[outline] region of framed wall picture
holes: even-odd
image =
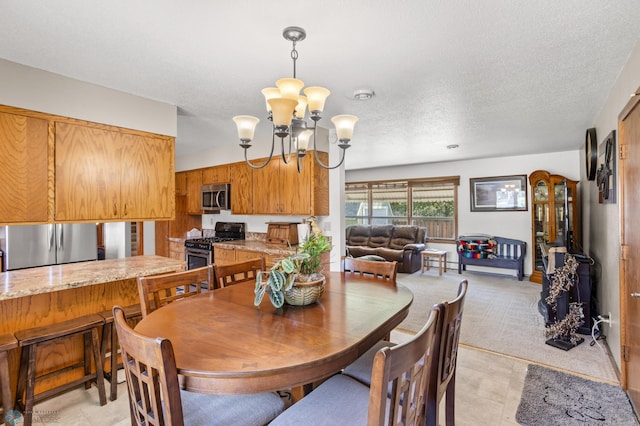
[[[470,202],[472,212],[489,211],[527,211],[528,207],[527,186],[526,175],[514,175],[507,176],[476,178],[470,178]]]
[[[603,160],[596,174],[596,181],[599,191],[599,204],[616,204],[616,194],[617,190],[616,185],[617,174],[616,169],[616,131],[613,129],[602,143],[599,150],[599,157]]]

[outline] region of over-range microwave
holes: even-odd
[[[212,184],[210,185],[202,185],[201,190],[201,209],[210,212],[218,212],[221,210],[230,210],[230,184]]]

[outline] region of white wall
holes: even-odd
[[[452,162],[423,164],[394,167],[346,171],[346,182],[371,181],[389,179],[412,179],[445,176],[460,176],[460,185],[458,189],[458,231],[459,235],[480,233],[527,241],[527,258],[525,262],[525,275],[531,274],[532,268],[531,223],[531,196],[528,186],[528,210],[520,212],[470,212],[470,178],[513,175],[528,175],[537,170],[546,170],[554,174],[558,174],[577,181],[580,175],[579,150],[554,153]],[[457,263],[457,254],[454,245],[429,243],[430,247],[448,251],[448,262],[452,266]]]
[[[619,266],[620,250],[619,201],[614,204],[599,204],[597,186],[595,182],[588,182],[587,189],[583,188],[583,209],[587,214],[585,220],[585,252],[594,258],[599,266],[598,280],[596,284],[600,310],[604,314],[611,313],[612,327],[604,326],[604,331],[615,362],[619,368],[621,358],[620,354],[621,342],[620,337]],[[616,147],[619,147],[618,134],[618,116],[629,100],[631,94],[636,92],[640,84],[640,41],[635,47],[598,115],[591,126],[596,128],[597,138],[599,145],[612,130],[616,130]],[[586,183],[586,173],[584,165],[584,152],[581,152],[581,177]],[[601,149],[599,149],[598,166],[603,162]],[[618,192],[616,200],[620,198]]]
[[[175,137],[177,133],[177,109],[175,105],[155,101],[99,86],[5,60],[0,58],[0,104],[28,109],[41,112],[75,118],[105,124],[134,129]]]

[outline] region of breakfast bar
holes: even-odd
[[[137,277],[185,270],[185,262],[160,256],[137,256],[133,257],[41,267],[0,273],[0,335],[7,333],[12,334],[18,331],[51,324],[111,309],[113,305],[130,305],[138,302]],[[82,340],[69,340],[68,342],[51,345],[42,350],[51,355],[38,356],[38,371],[45,371],[50,367],[56,367],[73,364],[82,352]],[[15,393],[19,364],[19,349],[9,352],[9,364],[11,379],[11,388]],[[43,380],[38,391],[54,386],[58,382]],[[69,377],[83,375],[79,368],[66,373]],[[60,381],[65,377],[57,376],[55,380]]]

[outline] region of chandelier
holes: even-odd
[[[296,78],[296,62],[298,55],[296,48],[296,43],[305,39],[306,33],[304,29],[299,27],[288,27],[283,30],[283,37],[292,42],[291,56],[293,63],[293,78],[282,78],[275,83],[277,87],[266,88],[261,91],[265,98],[268,115],[268,120],[272,122],[272,140],[271,151],[266,161],[257,165],[250,162],[247,157],[247,151],[251,146],[251,141],[254,137],[256,126],[260,120],[252,116],[236,116],[232,118],[236,124],[241,146],[244,150],[245,161],[251,167],[257,169],[265,167],[271,160],[273,155],[276,135],[281,140],[281,153],[284,163],[288,165],[292,155],[292,147],[295,151],[298,173],[302,171],[302,160],[306,155],[310,140],[313,136],[312,146],[317,164],[326,169],[334,169],[340,166],[344,161],[346,149],[350,147],[349,143],[353,135],[354,126],[358,118],[352,115],[338,115],[330,118],[336,129],[336,133],[341,154],[339,163],[334,166],[325,165],[318,155],[316,148],[316,137],[317,123],[321,120],[325,102],[330,93],[328,89],[321,87],[308,87],[303,90],[304,95],[299,94],[305,84]],[[312,124],[308,124],[304,117],[308,106]],[[288,138],[288,154],[285,154],[285,138]]]

